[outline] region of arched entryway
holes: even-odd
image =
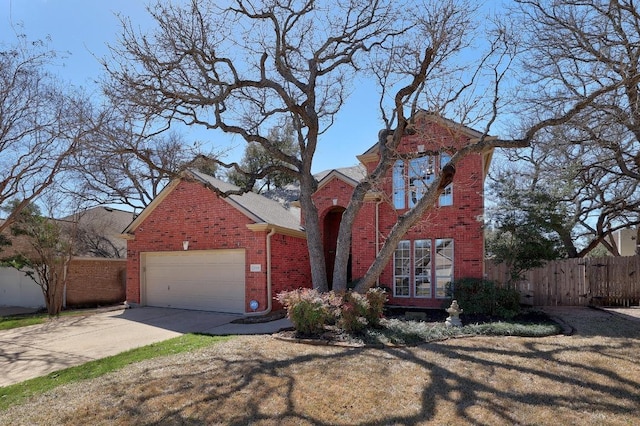
[[[335,207],[326,214],[323,223],[323,243],[327,276],[328,287],[331,291],[333,287],[333,270],[335,263],[336,248],[340,224],[345,207]],[[348,282],[352,280],[351,254],[351,248],[350,250],[347,271],[347,280]]]

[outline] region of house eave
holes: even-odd
[[[254,232],[268,232],[274,229],[277,234],[289,236],[306,239],[306,232],[301,230],[297,230],[276,225],[267,223],[255,223],[253,224],[247,224],[246,227],[250,230]]]

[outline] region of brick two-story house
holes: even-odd
[[[279,291],[310,285],[310,269],[304,231],[295,208],[285,208],[281,203],[253,193],[223,198],[218,196],[213,187],[225,192],[233,187],[229,184],[197,172],[192,172],[173,182],[124,230],[128,245],[127,300],[131,303],[240,313],[263,312],[279,307],[273,298]],[[447,283],[458,277],[483,277],[483,187],[492,151],[467,156],[457,164],[455,178],[440,197],[437,205],[424,215],[423,219],[409,230],[395,250],[394,257],[379,278],[379,284],[391,288],[390,304],[406,306],[437,307],[442,306]],[[400,155],[388,177],[367,196],[352,231],[352,244],[348,272],[350,280],[362,277],[376,256],[398,216],[411,208],[457,148],[482,136],[479,132],[424,112],[413,117],[413,134],[405,136],[398,150]],[[319,185],[313,197],[319,213],[328,274],[332,272],[338,228],[342,214],[358,181],[378,163],[377,145],[358,157],[361,164],[355,167],[332,170],[318,175]]]

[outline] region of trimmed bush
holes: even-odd
[[[369,306],[366,314],[366,318],[368,322],[371,326],[378,327],[380,326],[380,321],[383,317],[384,306],[388,299],[387,292],[385,288],[379,287],[375,287],[368,290],[366,294],[366,298],[368,302]]]
[[[281,293],[277,295],[278,301],[284,305],[287,311],[287,316],[292,322],[298,332],[307,335],[317,335],[322,333],[326,325],[335,325],[347,333],[356,334],[363,332],[367,327],[379,327],[383,312],[384,305],[387,300],[387,295],[384,289],[378,288],[372,288],[365,295],[354,292],[339,293],[333,292],[323,293],[310,289],[300,289]]]
[[[331,320],[331,314],[327,300],[320,293],[313,289],[302,288],[302,289],[279,293],[276,299],[287,309],[287,316],[292,322],[297,331],[302,334],[311,335],[317,335],[323,332],[325,325]]]
[[[340,328],[346,332],[352,334],[356,334],[362,332],[368,325],[367,315],[370,307],[366,297],[364,295],[350,291],[344,294],[342,299],[342,303],[340,307],[340,314],[337,325]]]
[[[474,278],[464,278],[454,282],[450,287],[453,299],[457,300],[464,311],[464,314],[482,314],[507,318],[512,318],[520,312],[520,294],[517,290],[510,288],[500,288],[492,281]]]

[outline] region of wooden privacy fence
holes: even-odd
[[[515,285],[521,293],[523,303],[538,306],[553,306],[557,305],[572,306],[631,306],[640,304],[640,256],[614,257],[567,259],[548,262],[545,266],[531,270],[525,273],[524,279]],[[508,282],[509,272],[504,264],[494,264],[490,259],[485,262],[485,274],[487,279],[495,281],[502,285]]]

